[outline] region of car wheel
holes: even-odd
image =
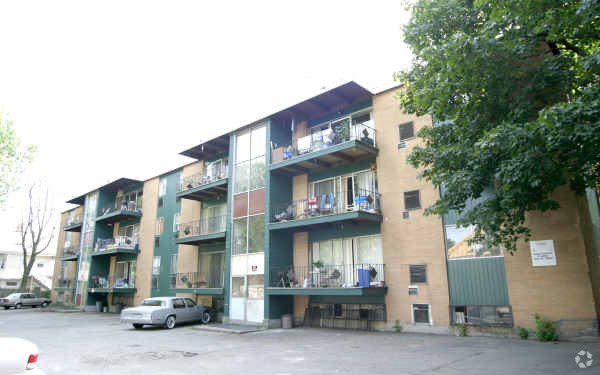
[[[42,308],[46,308],[48,305],[48,303],[47,302],[43,302],[41,306]]]
[[[6,310],[10,309],[10,307],[8,306],[4,306],[5,311]]]
[[[136,329],[141,329],[143,326],[143,324],[133,324],[133,327]]]
[[[22,308],[22,304],[21,303],[17,303],[15,306],[15,309],[21,309]]]
[[[209,312],[208,311],[204,311],[206,312],[203,312],[201,320],[202,323],[205,324],[209,323],[211,320],[211,316]]]
[[[175,316],[171,315],[172,316],[168,316],[165,322],[165,326],[167,329],[171,329],[175,327],[176,320]]]

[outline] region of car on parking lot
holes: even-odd
[[[192,299],[183,297],[155,297],[146,299],[142,302],[141,306],[122,310],[120,317],[121,323],[132,324],[134,328],[139,329],[146,325],[163,326],[169,329],[174,328],[176,324],[185,322],[200,321],[203,323],[209,323],[211,319],[210,307],[196,304]]]
[[[39,351],[36,345],[28,340],[12,337],[0,337],[0,374],[5,375],[20,375],[24,374],[31,375],[44,375],[44,373],[39,369],[37,367],[39,355]]]
[[[32,293],[14,293],[0,299],[0,306],[4,306],[4,309],[8,309],[11,307],[19,309],[26,306],[39,307],[46,307],[52,302],[49,298],[39,297]]]

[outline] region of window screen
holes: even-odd
[[[425,283],[427,282],[426,277],[426,265],[411,265],[409,266],[410,276],[410,280],[411,284],[418,283]]]
[[[414,138],[414,124],[412,121],[410,122],[399,125],[400,142],[409,139]]]
[[[419,190],[416,190],[412,191],[404,192],[404,201],[405,209],[408,210],[421,208],[420,198],[420,194]]]

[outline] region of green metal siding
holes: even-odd
[[[176,198],[176,189],[180,178],[181,170],[177,170],[167,175],[160,176],[161,180],[166,179],[166,194],[163,200],[163,206],[157,208],[157,217],[163,217],[164,221],[163,232],[160,236],[159,246],[154,248],[154,256],[161,256],[161,261],[158,288],[151,290],[151,296],[176,296],[175,289],[170,289],[170,277],[171,255],[178,254],[178,247],[175,242],[173,227],[174,221],[174,214],[180,211],[181,203]]]
[[[494,257],[492,258],[480,258],[448,260],[448,273],[450,297],[450,305],[509,305],[508,291],[506,279],[504,257]]]
[[[379,222],[374,224],[365,224],[357,225],[351,224],[324,229],[309,231],[309,242],[328,240],[340,238],[362,236],[381,234],[381,226]]]

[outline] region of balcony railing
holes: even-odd
[[[370,126],[371,121],[365,123],[351,124],[347,123],[338,125],[306,136],[298,139],[296,144],[291,144],[281,147],[272,150],[272,164],[291,159],[300,156],[327,149],[328,148],[351,141],[358,141],[364,144],[372,147],[376,147],[376,130]]]
[[[310,218],[322,216],[340,214],[355,211],[360,211],[381,214],[381,196],[379,193],[364,189],[351,189],[317,195],[303,199],[274,205],[271,210],[271,222],[278,222]]]
[[[118,237],[103,239],[97,239],[95,248],[94,249],[95,252],[99,252],[117,249],[129,249],[134,250],[138,248],[138,240],[136,237],[120,236],[116,236]]]
[[[339,265],[299,266],[277,267],[270,269],[270,286],[284,288],[340,288],[363,287],[385,287],[384,264],[342,264]]]
[[[141,213],[142,203],[141,198],[136,201],[127,200],[123,198],[119,198],[115,200],[115,205],[106,207],[102,210],[100,216],[103,216],[111,213],[117,211],[136,212]]]
[[[178,273],[177,276],[176,287],[186,289],[213,288],[223,288],[224,272],[224,268],[216,268],[211,270],[207,273],[198,272]]]
[[[56,288],[71,288],[71,289],[75,287],[75,280],[71,279],[67,279],[59,278],[58,280],[57,278],[57,283]]]
[[[214,168],[204,171],[201,173],[181,178],[177,187],[177,193],[193,189],[197,187],[210,184],[217,181],[222,180],[228,177],[228,167],[226,165],[218,168]]]
[[[71,246],[72,247],[69,247],[63,248],[62,255],[62,257],[70,257],[78,255],[79,251],[79,249],[80,248]]]
[[[91,276],[90,281],[88,288],[114,289],[119,288],[135,288],[135,280],[129,280],[125,277],[113,276],[109,278],[100,276]]]
[[[67,227],[82,224],[83,221],[82,216],[83,215],[77,215],[68,219],[65,226]]]
[[[226,227],[226,216],[218,216],[205,219],[179,224],[179,238],[182,238],[198,236],[224,232]]]

